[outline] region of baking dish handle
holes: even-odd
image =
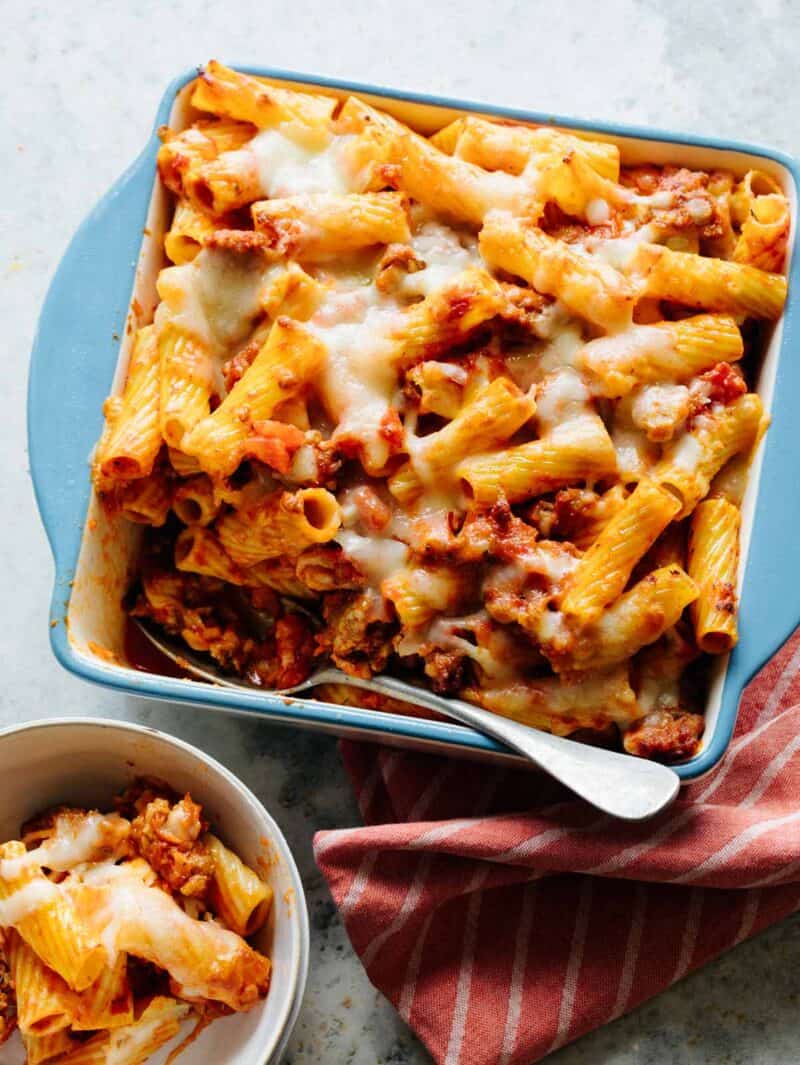
[[[88,460],[102,427],[102,404],[110,389],[124,330],[153,182],[154,167],[159,141],[154,132],[141,154],[84,220],[63,256],[47,292],[32,349],[29,373],[27,417],[30,470],[37,502],[60,577],[65,577],[62,566],[76,560],[89,493]]]
[[[742,592],[739,642],[730,662],[729,679],[741,690],[751,677],[778,649],[800,623],[800,433],[798,429],[798,413],[800,409],[800,361],[795,354],[800,346],[800,325],[795,318],[800,312],[800,247],[794,250],[789,292],[771,410],[771,423],[765,438],[763,459]]]

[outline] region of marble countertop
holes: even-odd
[[[4,490],[4,521],[0,527],[0,650],[7,675],[0,697],[0,725],[53,715],[104,715],[150,723],[199,745],[234,770],[259,794],[289,837],[307,888],[312,930],[311,972],[305,1005],[286,1059],[293,1064],[422,1065],[429,1056],[363,974],[313,861],[310,844],[314,830],[356,823],[357,816],[333,741],[205,712],[136,700],[87,686],[62,671],[49,652],[47,625],[52,563],[32,498],[25,447],[25,393],[28,353],[45,289],[72,232],[93,203],[140,150],[162,91],[176,72],[214,56],[574,115],[645,124],[758,141],[796,152],[800,144],[800,111],[795,105],[800,9],[789,0],[734,0],[723,7],[690,0],[615,0],[544,4],[537,0],[460,0],[295,1],[287,6],[240,0],[235,5],[183,0],[163,4],[140,0],[52,0],[5,4],[0,54],[4,72],[3,120],[0,126],[0,310],[7,382],[0,425],[0,468]],[[553,1056],[559,1065],[656,1063],[765,1065],[797,1059],[800,920],[795,918],[742,946],[627,1017]]]

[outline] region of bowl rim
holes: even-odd
[[[0,744],[9,737],[53,728],[57,730],[89,726],[100,730],[121,731],[151,738],[167,747],[177,748],[196,759],[224,780],[260,817],[259,830],[265,833],[276,847],[292,882],[294,901],[286,918],[296,927],[297,941],[290,964],[289,985],[291,989],[279,1013],[279,1023],[274,1026],[272,1034],[262,1046],[255,1048],[261,1065],[277,1061],[287,1045],[301,1008],[307,981],[309,962],[310,934],[305,893],[299,871],[285,836],[265,806],[250,788],[222,763],[187,741],[149,725],[103,717],[77,716],[49,717],[11,725],[0,729]]]

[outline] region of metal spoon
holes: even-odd
[[[563,738],[527,726],[459,700],[441,697],[426,689],[383,675],[368,679],[353,677],[336,668],[328,667],[317,671],[300,684],[273,692],[278,695],[292,695],[321,684],[336,683],[371,691],[403,701],[424,706],[492,737],[522,755],[601,811],[623,820],[638,821],[652,817],[670,804],[676,797],[680,784],[677,774],[661,764]],[[139,619],[134,619],[142,632],[160,651],[190,674],[223,687],[265,691],[243,680],[230,678],[216,671],[210,664]]]

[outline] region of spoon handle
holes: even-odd
[[[440,697],[431,692],[384,675],[366,680],[342,675],[336,670],[337,682],[368,689],[397,699],[422,705],[489,735],[521,754],[603,812],[621,819],[635,821],[650,818],[668,806],[676,797],[680,784],[677,774],[667,767],[651,761],[569,740],[527,726],[459,700]]]
[[[283,694],[297,694],[318,684],[335,683],[372,691],[409,703],[421,705],[476,729],[498,740],[525,757],[600,810],[618,818],[635,821],[651,817],[670,804],[678,793],[680,782],[676,773],[660,764],[576,742],[537,730],[459,700],[441,697],[430,691],[385,675],[369,678],[354,677],[332,667],[321,669],[299,685],[284,690]],[[153,632],[149,625],[137,622],[145,635],[161,650],[193,675],[220,685],[236,688],[253,688],[245,682],[228,678],[183,648],[177,649],[170,639]]]

